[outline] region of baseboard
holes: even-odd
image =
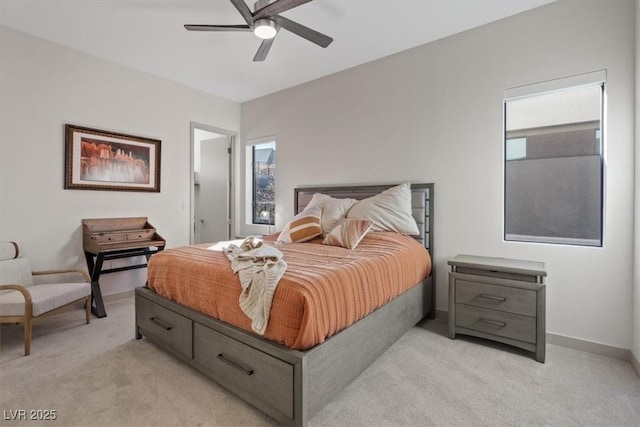
[[[124,291],[120,292],[106,295],[103,295],[103,300],[105,303],[118,301],[121,300],[134,297],[134,289]]]
[[[631,364],[634,368],[635,369],[637,374],[640,376],[640,363],[633,353],[631,352],[629,361],[630,359]]]
[[[557,345],[591,353],[623,360],[630,361],[631,350],[594,342],[547,332],[546,335],[546,339],[547,343]]]
[[[631,350],[599,343],[561,335],[547,332],[546,335],[546,343],[556,345],[590,353],[600,355],[630,362],[633,367],[640,377],[640,363]],[[440,318],[444,320],[448,320],[448,311],[436,309],[436,318]]]
[[[561,346],[604,356],[615,358],[620,360],[629,361],[636,372],[640,377],[640,364],[633,354],[630,349],[624,349],[619,347],[611,346],[603,344],[560,335],[551,333],[546,333],[546,339],[547,343]]]

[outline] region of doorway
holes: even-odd
[[[232,155],[236,136],[234,132],[207,125],[191,122],[191,129],[191,232],[191,244],[210,243],[229,240],[233,230],[232,215]]]

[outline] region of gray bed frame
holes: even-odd
[[[145,337],[283,424],[303,426],[319,411],[409,329],[424,317],[435,318],[435,277],[433,268],[430,276],[412,288],[354,324],[307,351],[297,351],[255,335],[165,298],[146,287],[135,289],[136,319],[136,339]],[[421,230],[421,235],[415,237],[429,250],[433,261],[433,184],[412,184],[412,201],[413,215]],[[314,187],[296,188],[294,192],[296,213],[304,208],[314,194],[320,192],[336,197],[362,199],[376,194],[394,185],[371,185],[367,186]]]

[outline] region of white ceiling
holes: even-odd
[[[183,24],[244,24],[242,17],[229,0],[0,0],[0,23],[13,28],[235,101],[243,102],[327,75],[549,3],[554,0],[315,0],[283,13],[286,17],[334,38],[334,43],[324,49],[284,30],[280,31],[266,60],[255,64],[252,60],[260,42],[251,32],[187,32]]]

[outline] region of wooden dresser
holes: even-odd
[[[470,335],[509,344],[535,353],[536,361],[543,363],[545,359],[545,290],[544,279],[546,275],[544,263],[509,259],[462,255],[458,255],[447,262],[452,267],[449,276],[449,337],[454,340],[457,334]]]

